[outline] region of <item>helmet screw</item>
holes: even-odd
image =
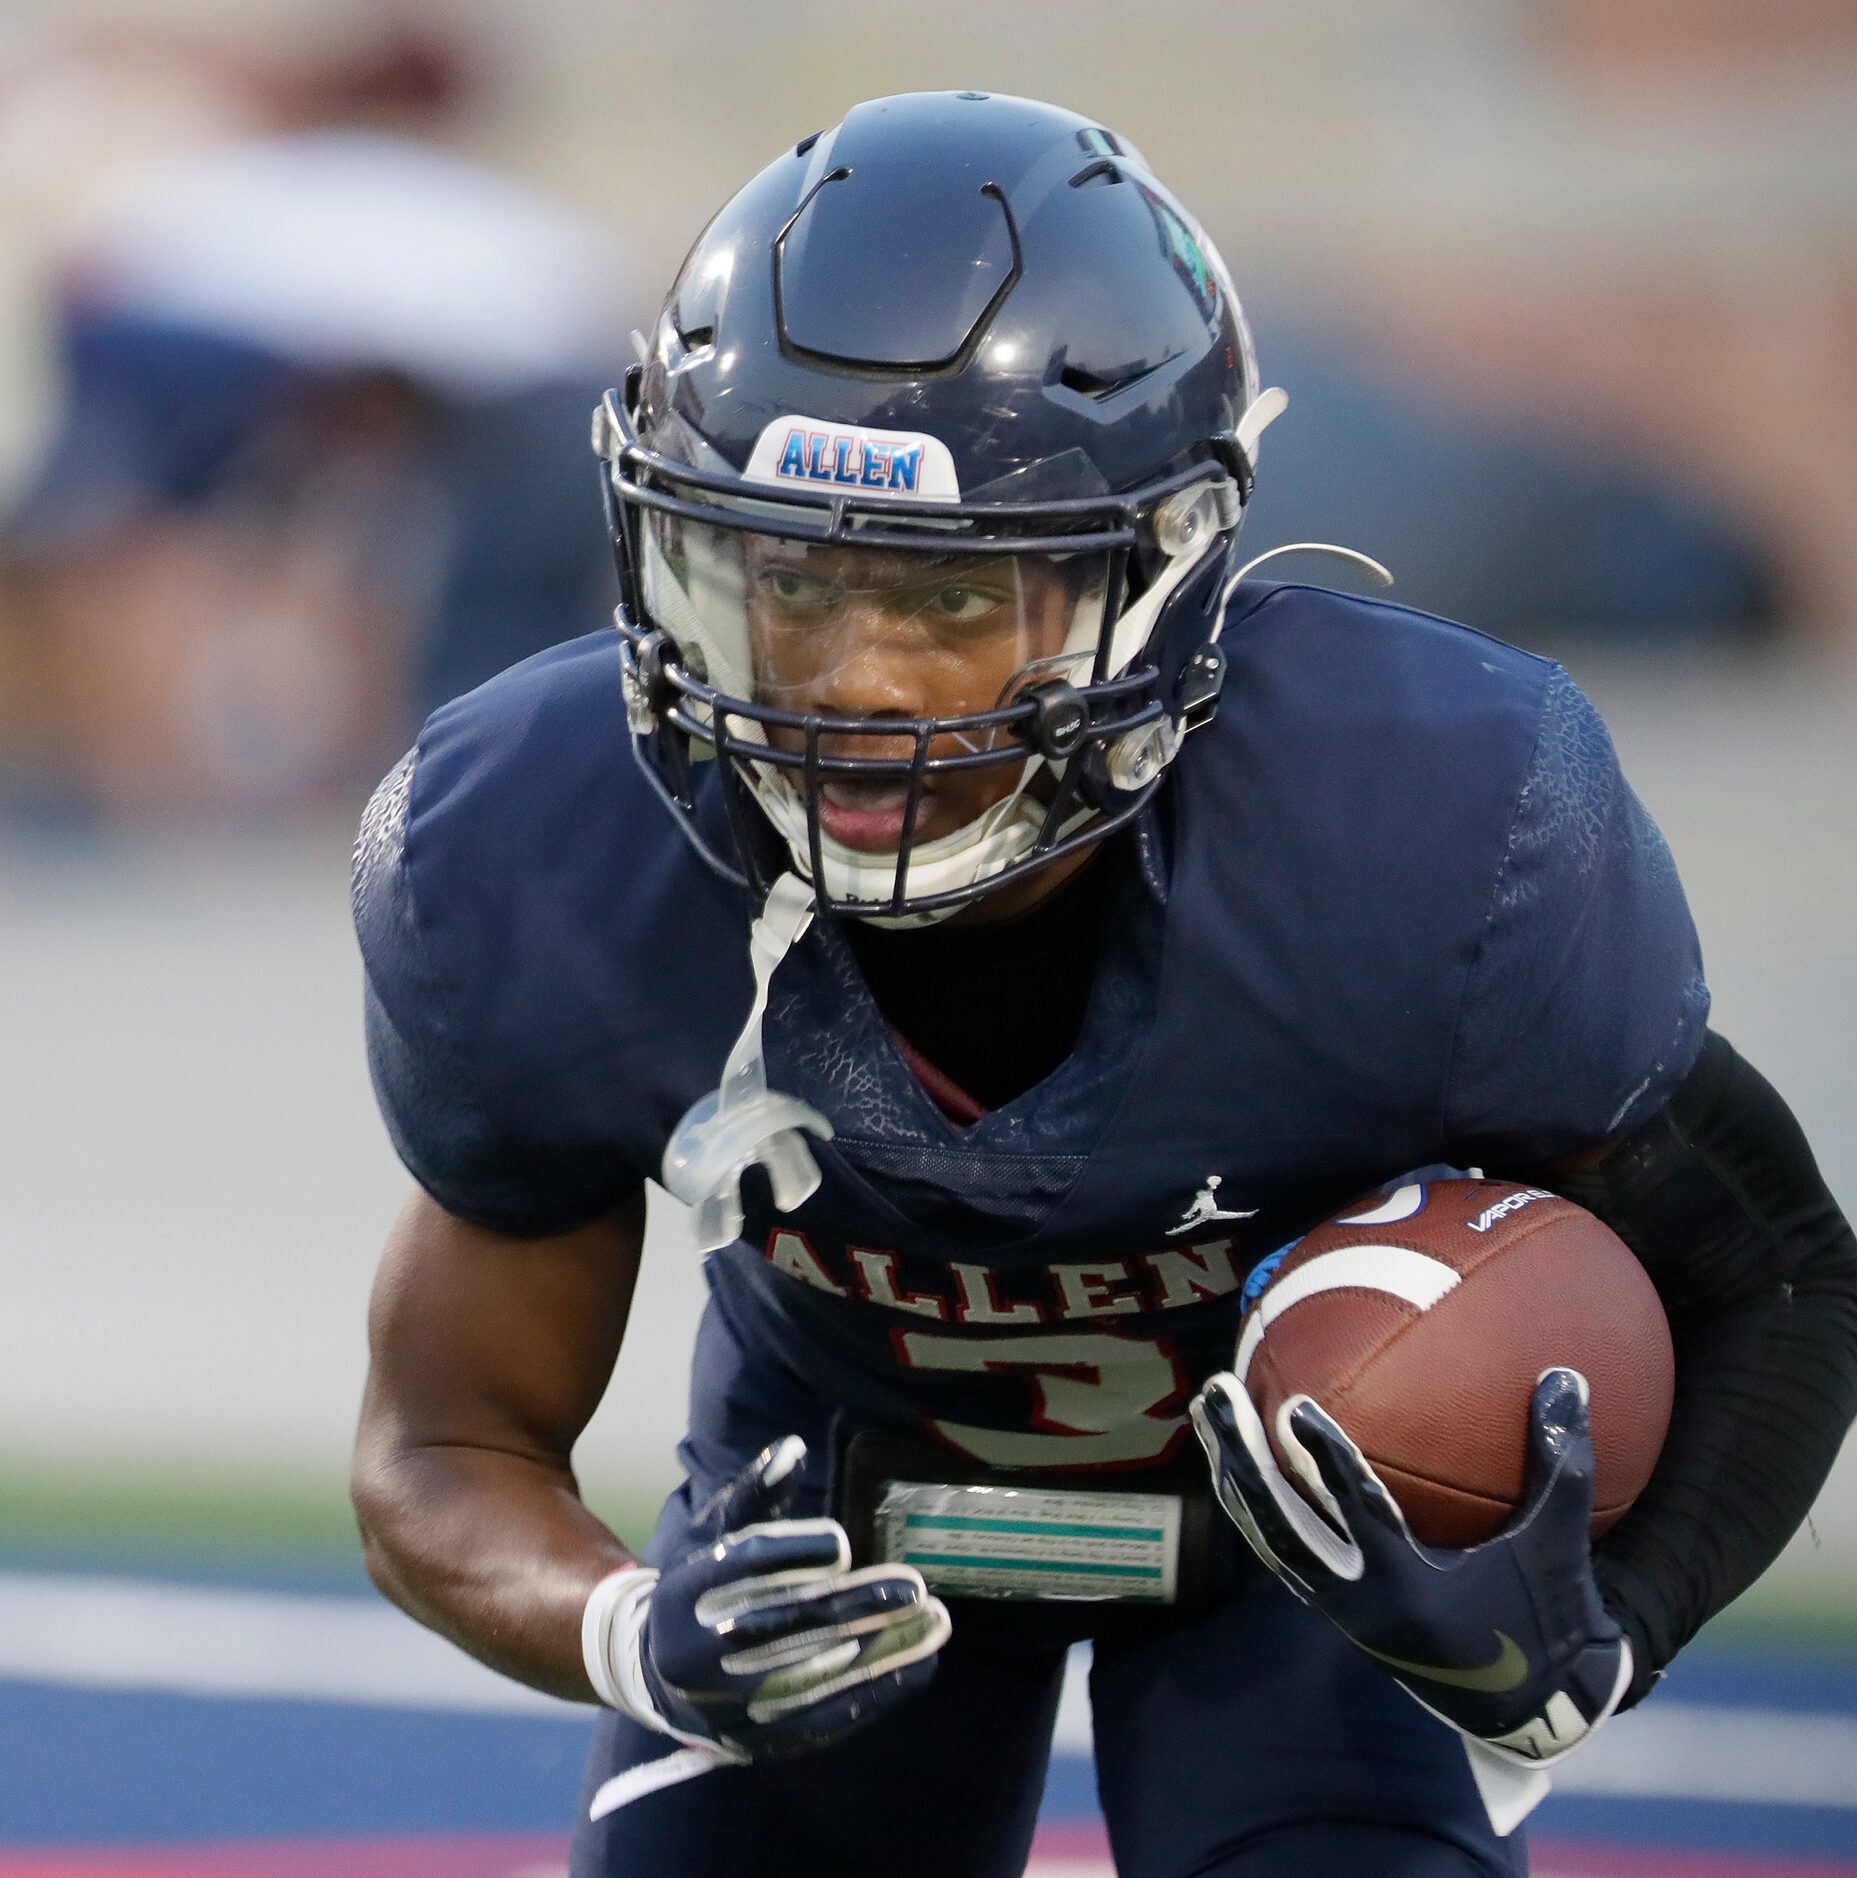
[[[1152,782],[1172,759],[1178,748],[1179,736],[1172,719],[1163,717],[1125,733],[1112,747],[1107,767],[1109,782],[1120,791],[1135,791]]]
[[[1177,492],[1161,503],[1154,513],[1152,526],[1156,543],[1166,557],[1175,558],[1196,548],[1209,530],[1219,526],[1218,501],[1211,484],[1201,483]]]

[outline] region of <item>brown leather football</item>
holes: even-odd
[[[1663,1443],[1673,1398],[1673,1356],[1667,1320],[1648,1275],[1624,1243],[1592,1214],[1543,1190],[1485,1179],[1449,1179],[1377,1193],[1306,1235],[1289,1249],[1245,1317],[1235,1367],[1264,1421],[1288,1479],[1298,1481],[1276,1419],[1280,1403],[1304,1392],[1324,1407],[1358,1445],[1400,1504],[1419,1540],[1438,1546],[1468,1546],[1496,1535],[1522,1499],[1528,1409],[1535,1381],[1550,1366],[1570,1366],[1586,1376],[1596,1466],[1595,1535],[1618,1520],[1643,1489]]]

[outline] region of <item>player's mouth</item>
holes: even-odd
[[[820,780],[818,794],[818,812],[822,833],[845,847],[864,852],[896,852],[901,846],[908,813],[909,785],[907,779],[881,781],[835,777]],[[918,823],[926,811],[927,791],[918,812]]]

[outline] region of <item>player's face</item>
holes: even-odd
[[[1093,653],[1103,585],[1101,559],[893,550],[789,541],[748,532],[689,526],[661,544],[678,590],[654,595],[658,615],[686,648],[693,638],[745,672],[711,671],[711,682],[725,692],[742,679],[755,702],[797,714],[864,720],[947,718],[988,711],[1010,701],[1027,671],[1081,641]],[[846,847],[879,854],[899,849],[907,816],[908,782],[834,776],[821,780],[817,805],[822,832]],[[913,827],[916,844],[934,841],[971,823],[1021,785],[1022,764],[1003,762],[927,777]],[[828,731],[820,740],[821,756],[909,759],[915,738],[900,725],[895,735]],[[943,733],[930,741],[931,758],[992,749],[1016,756],[1019,747],[998,732]],[[770,725],[766,740],[780,750],[804,748],[803,731]],[[736,614],[737,654],[718,629],[724,612]],[[666,618],[666,601],[683,608],[685,619]],[[1047,664],[1032,676],[1058,676]]]
[[[757,536],[747,538],[748,614],[758,696],[787,710],[861,719],[950,717],[988,710],[1010,697],[1016,677],[1028,665],[1063,651],[1075,601],[1060,567],[1041,556],[931,555],[796,543]],[[901,840],[908,790],[903,780],[867,782],[840,777],[822,781],[818,807],[824,832],[851,848],[893,852]],[[917,840],[934,840],[972,821],[1011,790],[1017,771],[1005,764],[929,778],[917,818]],[[844,734],[821,740],[823,756],[909,757],[913,739]],[[932,741],[930,756],[993,746],[982,738],[950,735]],[[771,740],[798,748],[801,732],[774,730]]]

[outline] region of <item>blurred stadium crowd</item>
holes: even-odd
[[[1576,631],[1634,644],[1783,641],[1848,653],[1857,642],[1857,28],[1849,0],[1301,0],[1182,0],[1128,47],[1126,10],[1095,0],[990,13],[949,0],[947,45],[924,47],[917,12],[824,0],[706,14],[587,1],[21,0],[0,35],[0,833],[66,841],[118,824],[349,814],[427,709],[545,643],[598,626],[608,602],[584,416],[703,216],[757,161],[859,95],[909,84],[986,83],[1099,109],[1134,137],[1207,219],[1251,305],[1269,380],[1291,389],[1294,415],[1272,434],[1254,540],[1342,539],[1392,561],[1405,598],[1535,644]]]
[[[606,233],[447,143],[487,88],[480,47],[429,22],[387,20],[308,43],[241,48],[176,30],[46,30],[15,45],[0,72],[0,175],[30,211],[19,295],[47,368],[39,425],[18,451],[4,512],[7,791],[13,816],[67,829],[95,818],[263,813],[331,796],[349,802],[427,709],[531,650],[597,622],[602,561],[578,440],[627,311]]]

